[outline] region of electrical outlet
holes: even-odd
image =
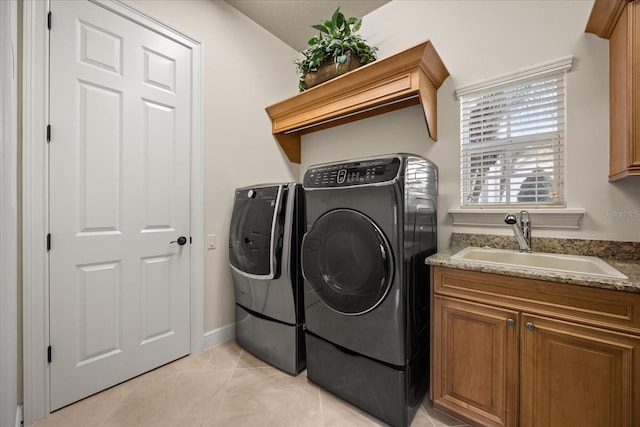
[[[209,234],[207,237],[207,248],[210,249],[215,249],[216,247],[216,235],[214,234]]]

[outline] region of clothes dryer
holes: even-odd
[[[303,330],[304,318],[302,279],[300,267],[300,245],[304,230],[304,203],[302,186],[298,183],[269,184],[236,189],[229,238],[229,257],[235,293],[236,331],[236,340],[238,344],[265,361],[289,373],[296,374],[305,368],[305,343]]]
[[[305,172],[303,184],[305,190],[307,231],[302,242],[302,270],[304,275],[307,360],[307,375],[310,380],[393,426],[408,426],[427,389],[429,358],[429,299],[430,281],[425,258],[436,252],[437,168],[430,160],[408,154],[391,155],[313,166]]]

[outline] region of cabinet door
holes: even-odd
[[[610,67],[610,180],[616,180],[631,175],[640,175],[640,130],[638,126],[640,115],[640,90],[638,86],[638,72],[640,65],[640,2],[636,0],[628,3],[617,21],[609,39]]]
[[[631,128],[630,131],[629,160],[630,174],[635,175],[640,175],[640,128],[638,128],[640,121],[640,89],[638,85],[640,82],[640,16],[640,1],[634,1],[627,6],[630,15],[629,20],[631,43],[631,68],[630,75],[632,80],[630,85],[632,93],[631,94],[632,99],[630,123]]]
[[[434,296],[433,377],[433,393],[434,407],[484,426],[517,426],[518,382],[518,316],[517,312],[439,296]]]
[[[630,427],[640,425],[638,398],[640,393],[640,338],[632,336],[536,316],[523,314],[522,319],[523,326],[521,356],[521,427],[561,427],[570,426],[593,427]]]

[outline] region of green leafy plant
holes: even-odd
[[[342,72],[342,67],[348,59],[347,52],[351,51],[358,56],[362,65],[372,62],[376,59],[377,48],[368,45],[357,33],[362,24],[362,20],[354,17],[345,18],[339,7],[333,14],[331,19],[321,24],[311,26],[319,32],[318,36],[314,36],[308,41],[309,47],[300,53],[304,56],[295,61],[296,68],[300,75],[299,86],[300,92],[308,89],[304,79],[306,73],[317,71],[320,66],[329,61],[335,62],[337,72]]]

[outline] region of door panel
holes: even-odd
[[[120,232],[121,206],[122,139],[121,137],[123,113],[122,108],[122,94],[84,82],[79,82],[79,112],[78,117],[79,139],[82,143],[77,145],[79,174],[78,181],[79,189],[80,221],[78,233]]]
[[[50,170],[50,229],[52,237],[50,268],[51,410],[56,409],[187,354],[190,349],[190,248],[170,243],[189,233],[191,114],[191,52],[187,47],[88,1],[53,1],[51,5],[53,26],[50,35],[51,74],[50,105],[52,140],[49,146]]]
[[[640,346],[640,338],[633,336],[528,314],[523,316],[523,324],[531,325],[522,333],[522,359],[521,364],[522,378],[521,427],[565,426],[570,425],[590,427],[609,426],[632,427],[640,424],[640,411],[637,398],[640,393],[640,356],[638,350]]]
[[[517,407],[518,395],[518,312],[439,296],[434,297],[433,357],[433,397],[434,407],[458,414],[480,425],[491,426],[516,426],[518,414],[512,409]]]
[[[146,204],[145,208],[146,218],[145,230],[170,229],[172,210],[172,194],[166,189],[171,188],[172,179],[173,155],[176,149],[174,140],[163,136],[168,135],[174,135],[175,109],[145,100],[143,104],[144,114],[143,124],[144,128],[144,154],[142,167],[144,172],[144,190],[146,194]]]
[[[94,360],[108,356],[121,348],[121,323],[119,317],[115,315],[121,311],[120,295],[122,283],[120,279],[121,273],[120,263],[107,262],[107,263],[79,266],[79,272],[76,292],[80,297],[80,315],[79,322],[81,326],[79,339],[79,365],[84,365]]]

